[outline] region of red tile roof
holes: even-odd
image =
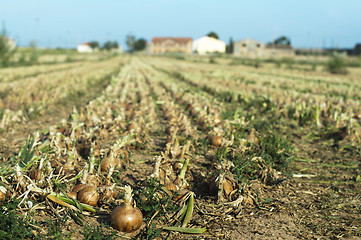
[[[192,41],[192,38],[186,37],[153,37],[152,40],[153,43],[158,42],[163,42],[169,39],[174,41],[177,42],[184,42],[182,43]]]

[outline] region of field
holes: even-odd
[[[346,75],[331,74],[320,64],[309,64],[305,61],[263,61],[238,59],[224,56],[134,55],[117,55],[88,57],[73,54],[72,61],[63,60],[29,66],[0,69],[0,200],[0,239],[11,239],[241,239],[361,239],[361,68],[349,67]],[[126,186],[133,188],[133,199],[143,215],[142,226],[133,232],[127,234],[114,229],[110,220],[111,211],[127,199]],[[73,188],[80,184],[95,186],[92,197],[96,195],[95,203],[81,198]]]

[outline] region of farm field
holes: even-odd
[[[307,69],[302,66],[277,66],[273,63],[262,63],[256,67],[227,57],[202,58],[142,55],[120,55],[104,59],[0,69],[0,193],[1,205],[0,236],[27,239],[118,239],[357,239],[361,238],[361,68],[349,68],[348,75],[333,75],[319,67]],[[129,189],[124,186],[130,186],[133,191],[133,199],[144,216],[139,229],[127,234],[115,230],[109,218],[113,209],[127,200]],[[84,199],[73,189],[80,184],[94,187],[90,199]],[[16,229],[8,224],[15,221],[20,223]]]

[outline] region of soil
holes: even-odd
[[[208,230],[203,235],[189,235],[174,233],[170,238],[177,239],[361,239],[361,181],[356,181],[356,177],[361,175],[360,162],[361,158],[359,154],[350,152],[335,145],[335,139],[316,139],[310,136],[311,128],[297,128],[283,132],[296,150],[296,156],[288,168],[292,173],[286,180],[276,185],[268,186],[257,180],[250,181],[249,187],[256,193],[259,200],[257,204],[241,205],[238,209],[225,204],[217,204],[216,196],[211,196],[204,191],[208,165],[207,154],[195,153],[192,157],[195,163],[190,170],[189,180],[192,189],[196,195],[196,204],[195,213],[190,226],[206,226]],[[0,135],[0,157],[7,158],[19,152],[28,135],[59,123],[61,119],[67,118],[73,109],[73,103],[62,106],[57,106],[52,114],[39,117]],[[132,186],[140,186],[153,171],[154,163],[154,152],[159,152],[165,139],[165,133],[159,134],[163,122],[159,121],[150,133],[149,148],[144,150],[129,149],[131,156],[130,164],[126,166],[119,179],[122,184],[128,184]],[[81,235],[81,229],[69,219],[65,229],[65,233],[72,233],[72,239],[78,239]],[[85,217],[87,222],[94,225],[101,223],[109,224],[107,215],[95,217]],[[77,100],[77,107],[85,106],[88,101],[101,93],[100,88],[95,92]],[[145,222],[139,231],[129,236],[137,238],[138,234],[146,227]],[[164,239],[167,234],[163,233],[159,236]],[[52,216],[49,212],[45,212],[46,217]],[[215,149],[210,149],[209,156]],[[38,219],[44,217],[39,215]]]

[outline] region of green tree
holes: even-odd
[[[130,52],[133,52],[134,50],[134,45],[136,40],[134,35],[128,34],[126,37],[126,44],[128,48],[129,53]]]
[[[39,53],[38,55],[37,42],[36,40],[32,40],[29,42],[29,46],[31,50],[31,51],[29,59],[29,64],[36,64],[38,61]]]
[[[336,52],[329,57],[329,59],[326,64],[326,67],[329,72],[335,74],[347,74],[348,72],[346,68],[346,64],[344,60],[344,57]]]
[[[114,49],[118,49],[119,47],[119,45],[117,41],[113,41],[113,47]]]
[[[112,42],[110,41],[106,41],[108,42],[105,42],[102,48],[103,49],[108,50],[108,51],[112,49]]]
[[[108,51],[112,49],[117,49],[119,46],[117,42],[115,41],[108,41],[106,42],[105,42],[102,48],[103,49],[108,50]]]
[[[213,31],[209,33],[208,32],[207,36],[210,37],[217,39],[219,39],[218,34]]]
[[[7,67],[10,65],[11,59],[11,58],[14,54],[16,50],[17,49],[12,49],[12,47],[9,43],[9,39],[8,39],[6,30],[4,27],[0,35],[0,67]]]
[[[279,37],[272,42],[272,44],[277,45],[285,45],[289,46],[291,45],[291,41],[288,37],[284,36],[281,36]]]
[[[231,53],[229,54],[233,53],[233,41],[232,36],[229,41],[229,43],[226,47],[226,53]]]
[[[139,38],[141,39],[137,39],[134,44],[134,50],[136,51],[140,51],[145,49],[146,47],[146,40],[143,38]]]
[[[99,46],[100,46],[98,41],[93,41],[89,42],[90,46],[92,49],[99,48]]]

